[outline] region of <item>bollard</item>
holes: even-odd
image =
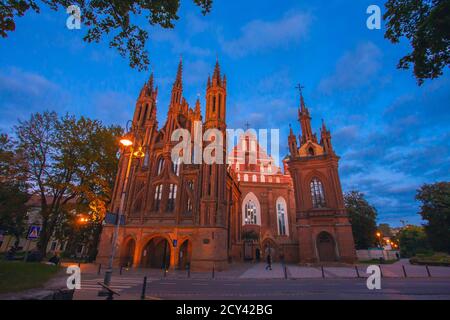
[[[120,266],[119,275],[122,275],[123,267],[124,266]]]
[[[146,294],[147,278],[147,276],[144,276],[143,284],[142,289],[141,296],[141,300],[145,300]]]
[[[284,278],[287,279],[288,278],[287,274],[287,270],[286,265],[283,266],[284,272]]]
[[[322,278],[325,278],[325,275],[323,265],[321,266]]]
[[[215,277],[215,267],[213,263],[212,274],[212,279],[216,278]]]
[[[98,265],[98,270],[97,274],[100,275],[101,273],[101,264]]]
[[[167,274],[167,270],[165,266],[164,265],[163,273],[163,277],[166,278]]]
[[[428,277],[431,277],[431,275],[428,265],[426,265],[426,269]]]
[[[187,267],[187,277],[190,278],[190,265],[189,264],[185,267]]]
[[[357,278],[360,278],[359,269],[358,271],[358,266],[355,266],[355,270],[356,272]]]
[[[404,273],[404,278],[407,278],[407,275],[406,270],[404,265],[402,265],[403,275]]]
[[[381,266],[382,265],[378,265],[380,269],[380,274],[381,278],[383,278],[383,274]]]

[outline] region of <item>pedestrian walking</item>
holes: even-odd
[[[272,265],[272,260],[270,252],[269,252],[267,256],[267,263],[266,270],[272,270],[271,263]]]

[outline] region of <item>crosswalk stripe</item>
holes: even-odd
[[[89,291],[100,291],[98,290],[102,288],[99,287],[83,287],[79,290],[82,291],[84,290]],[[118,292],[122,292],[124,290],[122,289],[113,289]]]
[[[142,284],[142,282],[133,282],[127,281],[129,282],[123,281],[111,281],[110,283],[114,285],[115,284],[128,284],[133,285]],[[89,283],[96,284],[99,282],[97,281],[85,281],[83,280],[80,282],[85,283]]]
[[[133,286],[121,285],[113,285],[109,286],[113,289],[116,288],[125,288],[127,289],[132,287]],[[81,283],[82,288],[83,286],[88,287],[101,287],[100,285],[96,284],[85,284]]]

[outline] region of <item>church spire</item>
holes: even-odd
[[[291,124],[289,124],[290,133],[288,137],[289,150],[292,157],[298,156],[297,155],[297,142],[296,137],[291,126]]]
[[[312,132],[311,125],[311,119],[308,108],[306,106],[304,99],[302,90],[304,87],[299,84],[296,88],[298,88],[300,95],[300,104],[298,112],[299,121],[301,126],[302,132],[301,140],[300,142],[302,146],[305,143],[309,140],[316,142],[316,140],[317,140],[315,136]]]
[[[222,81],[220,67],[219,63],[218,58],[217,58],[213,74],[212,81],[212,85],[215,85],[222,86]]]
[[[327,128],[325,124],[325,122],[322,118],[321,138],[321,145],[323,146],[324,150],[324,152],[328,154],[332,154],[334,153],[333,148],[331,142],[331,134],[329,130]]]
[[[181,103],[182,97],[182,92],[183,88],[182,83],[182,60],[180,57],[180,63],[179,61],[176,77],[173,86],[172,90],[171,103],[171,108],[175,105],[179,105]]]
[[[182,88],[182,70],[183,68],[182,63],[182,59],[181,57],[178,66],[177,72],[176,79],[174,83],[174,87],[181,88]]]

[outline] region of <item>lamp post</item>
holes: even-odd
[[[130,173],[131,165],[133,158],[140,158],[144,156],[144,154],[142,151],[142,147],[139,147],[138,151],[134,152],[134,142],[126,136],[119,141],[125,149],[130,147],[130,154],[128,160],[121,196],[119,210],[117,217],[113,236],[111,254],[109,259],[108,268],[105,273],[104,282],[105,286],[109,286],[111,280],[114,258],[116,252],[116,248],[121,218],[123,214],[125,202],[126,192],[127,187]]]
[[[379,232],[380,231],[376,232],[376,235],[378,242],[379,247],[382,247],[381,237],[381,233]]]

